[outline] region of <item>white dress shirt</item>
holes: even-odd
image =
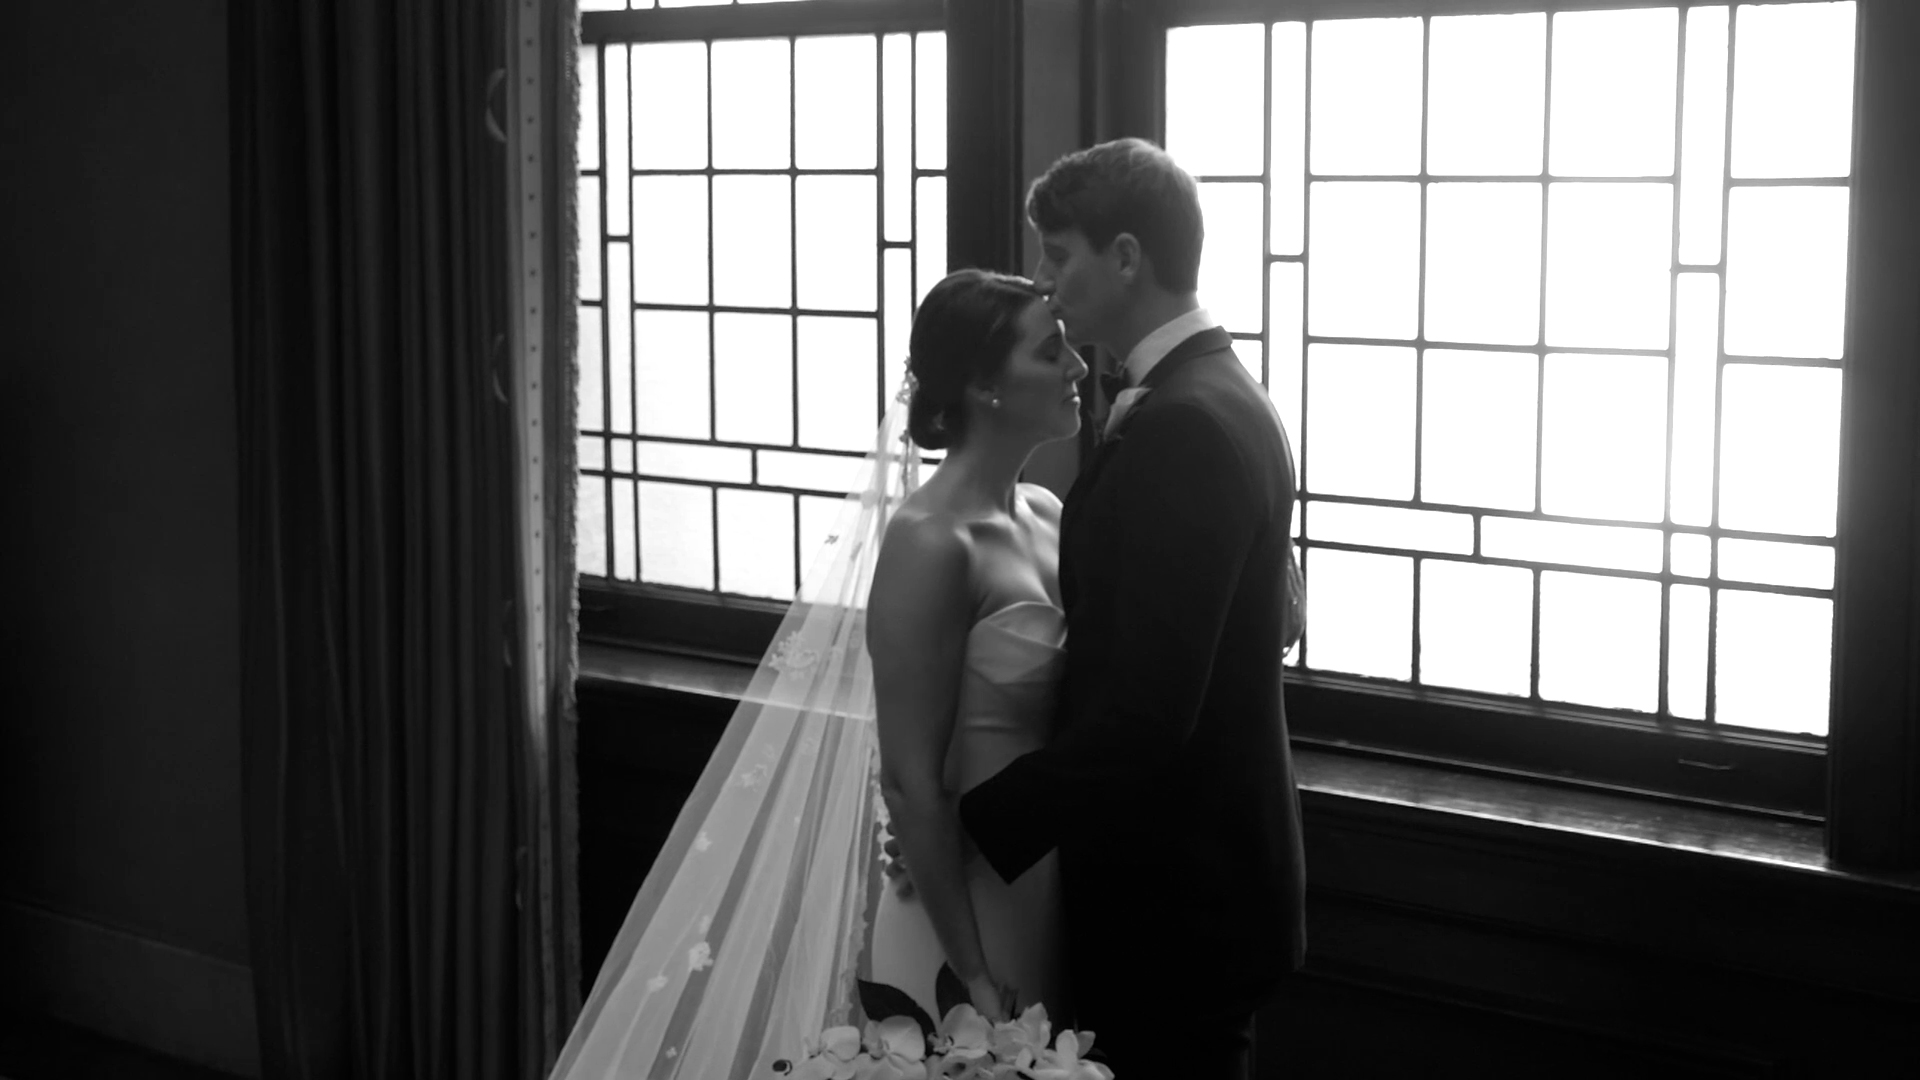
[[[1204,308],[1196,308],[1166,322],[1137,343],[1123,363],[1122,370],[1128,388],[1121,391],[1113,401],[1103,433],[1103,437],[1112,435],[1125,415],[1146,392],[1141,384],[1149,372],[1177,346],[1192,336],[1217,325]]]
[[[1129,386],[1139,386],[1154,367],[1179,344],[1194,335],[1218,325],[1204,308],[1195,308],[1168,321],[1142,339],[1131,351],[1123,362],[1122,368]]]

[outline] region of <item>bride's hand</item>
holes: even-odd
[[[889,838],[883,842],[883,873],[899,900],[909,900],[914,894],[914,889],[904,856],[901,852],[897,838]]]
[[[1011,1020],[1018,1005],[1016,991],[1011,985],[998,982],[990,973],[984,973],[966,982],[969,999],[974,1008],[992,1024]]]

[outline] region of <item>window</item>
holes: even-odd
[[[1296,526],[1313,606],[1308,636],[1289,663],[1310,675],[1442,692],[1455,701],[1499,700],[1663,727],[1766,730],[1816,749],[1829,715],[1853,95],[1854,4],[1849,2],[1317,18],[1182,25],[1177,4],[1164,33],[1164,133],[1169,151],[1199,178],[1209,234],[1200,294],[1269,391],[1299,451],[1302,503]]]
[[[1017,217],[1025,182],[1068,146],[1134,133],[1160,139],[1203,181],[1209,232],[1201,295],[1271,392],[1299,452],[1304,508],[1296,524],[1313,598],[1309,632],[1287,686],[1296,739],[1820,817],[1832,798],[1839,845],[1883,863],[1919,833],[1878,810],[1911,793],[1912,575],[1916,557],[1911,297],[1920,284],[1909,192],[1919,153],[1920,77],[1908,61],[1919,17],[1908,4],[1858,3],[1657,3],[1655,0],[1139,0],[1125,5],[946,5],[939,0],[824,0],[587,11],[584,15],[582,631],[589,636],[727,656],[753,656],[768,642],[834,476],[858,451],[807,418],[808,321],[846,330],[867,352],[848,380],[868,431],[900,367],[907,303],[955,261],[1012,268],[1020,236],[975,241]],[[871,193],[870,269],[830,277],[836,288],[872,280],[873,299],[779,293],[792,286],[810,245],[802,182]],[[808,50],[859,38],[859,75],[834,136],[873,130],[872,159],[810,158]],[[747,242],[779,254],[741,280],[770,290],[742,298],[721,280],[740,261],[715,224],[755,220],[708,212],[740,181],[785,191],[748,209],[767,218]],[[736,47],[769,49],[755,109],[729,113]],[[744,376],[787,404],[749,422],[723,409]],[[750,121],[777,133],[751,148],[774,156],[723,158],[743,148],[721,129]],[[656,224],[635,219],[632,190],[692,209]],[[937,129],[971,149],[950,161],[918,158]],[[686,362],[667,371],[648,341],[677,340]],[[681,500],[680,517],[648,515],[662,493]],[[933,192],[944,188],[951,236],[941,236]],[[633,244],[678,251],[636,266]],[[906,233],[887,193],[907,186]],[[936,50],[948,59],[945,83],[928,77]]]
[[[829,530],[879,420],[901,383],[914,304],[946,271],[946,72],[939,4],[867,2],[823,3],[584,15],[580,58],[579,194],[580,477],[577,555],[589,588],[636,602],[702,599],[766,619],[795,591],[807,558]]]

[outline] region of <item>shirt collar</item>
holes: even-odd
[[[1122,366],[1127,386],[1139,386],[1151,370],[1177,346],[1193,335],[1218,325],[1204,308],[1195,308],[1168,321],[1142,339],[1129,353]]]

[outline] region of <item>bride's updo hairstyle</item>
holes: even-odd
[[[964,268],[949,275],[931,288],[919,307],[912,327],[908,369],[917,382],[909,405],[908,430],[913,442],[925,450],[943,450],[963,439],[967,422],[965,394],[970,387],[989,382],[1003,370],[1018,339],[1020,314],[1041,297],[1027,278],[985,270]]]

